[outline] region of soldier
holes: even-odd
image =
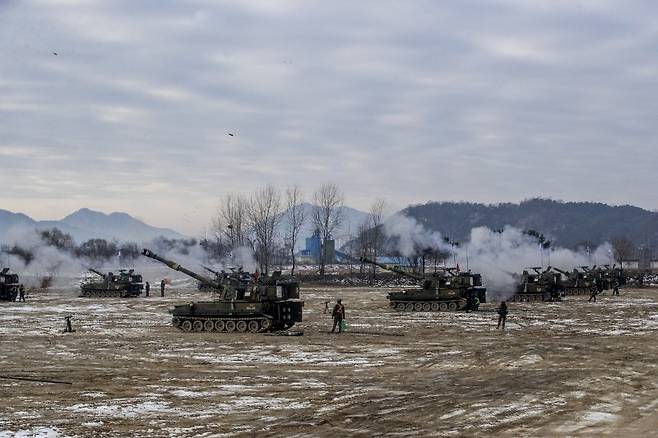
[[[506,318],[508,313],[508,309],[505,301],[502,301],[498,309],[497,308],[497,312],[499,315],[497,329],[499,329],[501,325],[501,321],[502,323],[502,329],[506,328],[505,327]]]
[[[150,283],[147,281],[145,284],[145,296],[148,297],[149,297],[150,293]]]
[[[325,301],[325,305],[324,312],[322,313],[326,314],[328,311],[329,310],[328,305],[330,301]]]
[[[590,290],[590,296],[588,300],[588,302],[594,301],[595,302],[596,302],[598,293],[598,289],[596,287],[592,287]]]
[[[72,315],[67,315],[69,316],[65,316],[66,326],[65,332],[68,333],[75,332],[73,331],[71,321]]]
[[[161,297],[164,297],[165,290],[165,286],[166,284],[165,279],[162,279],[161,284],[160,282],[161,293]]]
[[[341,333],[342,331],[342,322],[345,317],[345,308],[343,304],[341,299],[338,299],[336,304],[333,309],[332,315],[333,319],[333,326],[331,332],[334,333],[337,325],[338,327],[338,332]]]
[[[619,282],[616,280],[615,279],[613,291],[613,295],[619,295]]]
[[[25,289],[23,285],[21,284],[19,287],[19,302],[25,302]]]

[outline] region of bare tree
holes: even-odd
[[[249,203],[247,199],[240,195],[228,194],[220,203],[217,216],[213,221],[212,227],[215,235],[218,239],[225,240],[229,248],[233,249],[249,245],[250,243],[248,236],[249,230],[248,205]]]
[[[369,225],[369,219],[359,225],[357,233],[356,244],[356,249],[358,253],[358,258],[365,257],[370,257],[371,247],[371,229]],[[360,260],[359,272],[362,274],[364,271],[364,262]]]
[[[628,261],[631,256],[633,255],[634,249],[632,242],[624,238],[615,238],[610,242],[613,248],[614,254],[616,260],[623,264],[624,261]]]
[[[258,260],[263,273],[267,274],[269,269],[277,232],[277,226],[281,220],[281,206],[280,195],[273,186],[268,185],[254,193],[248,208],[248,213],[251,229],[253,232]]]
[[[368,220],[369,220],[369,225],[371,229],[369,234],[371,240],[370,247],[372,254],[372,258],[376,263],[379,250],[383,236],[382,229],[384,213],[386,206],[386,202],[380,198],[376,198],[370,208]],[[376,273],[376,266],[372,264],[372,271],[371,282],[374,281]]]
[[[287,212],[286,210],[287,221],[286,240],[289,246],[292,259],[292,264],[291,275],[294,275],[296,264],[295,249],[299,236],[299,234],[305,222],[305,214],[303,202],[303,195],[299,186],[295,185],[296,186],[289,187],[286,192],[286,202]]]
[[[319,233],[321,241],[319,270],[322,277],[325,273],[325,267],[327,260],[327,243],[331,238],[333,233],[340,225],[342,221],[342,206],[344,201],[344,197],[342,193],[336,185],[332,183],[325,183],[314,194],[313,198],[314,202],[314,207],[312,221]]]

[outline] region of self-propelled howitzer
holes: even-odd
[[[560,268],[553,267],[552,269],[564,276],[561,282],[564,288],[565,295],[578,295],[589,294],[592,287],[592,282],[589,278],[589,275],[585,272],[574,269],[570,272],[559,269]]]
[[[19,276],[10,272],[9,268],[3,268],[0,272],[0,301],[15,301],[18,295],[21,285],[19,282]]]
[[[102,281],[94,280],[86,281],[81,284],[81,297],[136,297],[141,294],[143,287],[143,280],[140,274],[135,273],[133,269],[127,270],[120,270],[118,276],[111,272],[105,274],[92,268],[86,268],[91,272],[100,276]]]
[[[515,292],[510,301],[561,301],[564,289],[560,279],[560,274],[555,272],[551,272],[552,268],[549,266],[545,271],[540,267],[534,267],[525,269],[521,275],[515,275],[517,283]],[[527,269],[531,269],[535,273],[530,273]]]
[[[183,331],[250,332],[263,332],[288,328],[302,320],[303,301],[299,299],[299,288],[297,282],[279,280],[280,272],[274,274],[266,280],[261,282],[245,281],[245,276],[228,274],[222,275],[216,281],[187,269],[174,262],[157,255],[145,248],[141,254],[163,263],[172,269],[183,273],[210,287],[213,291],[218,292],[218,298],[211,301],[201,301],[175,306],[172,312],[172,324]]]
[[[399,311],[455,311],[459,309],[470,310],[477,310],[480,303],[486,302],[486,288],[482,287],[481,275],[468,272],[455,274],[454,270],[448,269],[426,276],[409,273],[403,270],[388,266],[369,259],[365,257],[359,257],[361,262],[368,263],[415,280],[420,287],[416,289],[406,289],[402,291],[389,293],[387,297],[391,307]]]

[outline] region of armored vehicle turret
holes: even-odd
[[[172,324],[183,331],[248,332],[265,332],[290,328],[296,323],[302,321],[303,302],[300,298],[298,282],[291,280],[282,280],[280,271],[274,272],[272,276],[262,276],[258,278],[242,271],[225,273],[214,280],[189,270],[174,262],[157,255],[145,248],[142,253],[145,256],[163,263],[172,269],[183,273],[206,285],[213,293],[215,299],[208,301],[200,301],[187,304],[176,305],[172,311]]]
[[[398,292],[392,292],[387,295],[391,308],[400,311],[455,311],[459,309],[468,310],[477,310],[480,303],[486,302],[486,288],[482,287],[481,275],[468,272],[458,272],[454,269],[449,268],[433,274],[424,276],[410,273],[403,270],[384,265],[364,257],[360,257],[360,261],[367,263],[412,279],[417,282],[419,288],[408,289]]]
[[[593,286],[593,282],[590,274],[575,268],[570,272],[554,267],[552,269],[562,275],[561,280],[565,295],[580,295],[589,294],[591,289]]]
[[[19,282],[19,276],[10,272],[9,268],[3,268],[0,272],[0,301],[15,301],[18,295],[21,285]]]
[[[523,271],[521,275],[514,275],[517,282],[516,287],[516,292],[510,301],[561,301],[564,291],[564,287],[561,282],[561,276],[559,272],[551,272],[552,268],[550,266],[545,270],[539,267],[528,268]],[[529,273],[528,269],[534,271]]]
[[[92,280],[86,281],[81,284],[81,297],[137,297],[142,293],[143,285],[143,280],[141,275],[135,273],[133,269],[127,270],[121,269],[117,275],[112,272],[105,274],[92,268],[88,268],[89,271],[99,276],[103,280]]]

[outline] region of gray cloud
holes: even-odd
[[[114,1],[63,1],[0,2],[0,186],[0,207],[44,217],[61,216],[78,207],[128,211],[152,223],[194,233],[207,224],[219,197],[230,190],[247,192],[268,181],[283,186],[297,181],[312,190],[321,181],[334,180],[344,187],[350,204],[364,208],[374,196],[384,196],[395,206],[430,200],[514,201],[537,195],[635,204],[655,210],[658,200],[653,187],[658,152],[654,146],[658,61],[654,55],[658,33],[657,4],[647,1],[416,1],[304,2]]]

